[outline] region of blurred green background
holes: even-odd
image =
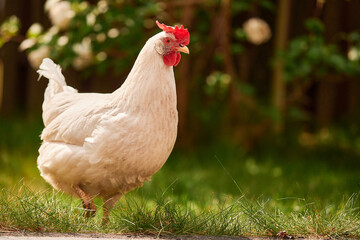
[[[359,17],[360,1],[354,0],[189,0],[185,1],[69,0],[4,0],[0,6],[0,19],[2,23],[0,31],[0,187],[10,187],[22,179],[35,186],[44,185],[36,168],[37,150],[40,144],[41,122],[41,106],[47,81],[37,81],[36,71],[43,57],[49,57],[62,66],[67,83],[82,92],[112,92],[123,83],[145,41],[160,30],[155,25],[155,19],[168,25],[183,24],[190,32],[190,55],[183,55],[180,64],[174,68],[178,93],[179,135],[174,152],[165,166],[154,178],[152,186],[164,188],[176,181],[175,193],[199,200],[211,193],[240,194],[229,175],[233,177],[246,194],[255,197],[262,196],[275,198],[292,197],[317,200],[324,202],[346,198],[360,191],[360,21]]]

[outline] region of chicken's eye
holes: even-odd
[[[167,44],[168,44],[172,41],[168,38],[167,38],[163,40],[165,41],[164,42]]]

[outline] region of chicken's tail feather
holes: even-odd
[[[60,66],[55,64],[51,59],[47,58],[44,58],[42,62],[38,71],[36,72],[39,74],[39,78],[38,80],[43,76],[47,78],[51,81],[55,82],[57,86],[56,87],[58,91],[59,91],[63,90],[66,85],[65,78],[62,73],[61,71],[61,67]]]

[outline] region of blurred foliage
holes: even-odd
[[[323,75],[332,74],[354,75],[360,73],[360,61],[359,57],[360,47],[360,36],[358,32],[353,32],[342,37],[349,41],[351,47],[348,51],[348,54],[344,54],[339,48],[339,42],[329,43],[325,42],[324,34],[325,28],[322,22],[318,19],[314,19],[310,18],[304,23],[309,33],[295,38],[290,41],[289,46],[281,55],[284,60],[285,66],[285,80],[290,81],[296,79],[307,79],[313,77],[321,78]]]
[[[11,40],[12,38],[13,37],[17,35],[20,27],[20,23],[19,19],[15,16],[11,16],[3,22],[0,26],[0,48],[7,42]]]
[[[281,58],[285,64],[284,70],[287,90],[305,88],[303,95],[313,86],[315,81],[326,80],[327,75],[358,75],[360,71],[360,32],[353,32],[348,34],[342,33],[329,40],[324,35],[326,28],[321,20],[309,18],[305,23],[306,34],[290,39],[288,48],[274,57],[271,31],[276,13],[277,3],[270,0],[251,0],[235,1],[206,0],[193,3],[193,18],[188,27],[191,33],[190,55],[186,57],[190,64],[190,75],[186,78],[188,90],[187,98],[189,115],[188,129],[194,130],[191,134],[207,141],[224,137],[227,141],[229,136],[240,135],[251,144],[270,132],[271,124],[277,121],[282,115],[271,106],[271,62]],[[160,30],[155,25],[155,19],[171,25],[174,20],[182,21],[185,3],[181,1],[135,0],[104,0],[96,1],[74,0],[46,0],[45,10],[52,25],[48,28],[36,22],[27,31],[26,38],[19,47],[27,53],[29,62],[36,70],[44,57],[50,57],[64,68],[74,68],[88,77],[103,75],[110,76],[97,81],[111,81],[111,76],[123,76],[128,73],[137,55],[147,39]],[[307,123],[313,113],[305,112],[304,107],[291,99],[285,99],[286,105],[285,122]],[[264,16],[263,23],[257,23],[248,29],[243,26],[250,19],[261,19],[256,16]],[[228,32],[224,33],[224,28],[218,26],[225,21],[229,21]],[[223,35],[229,36],[228,42],[229,46],[225,49]],[[261,45],[251,41],[262,36],[266,41],[258,41]],[[227,10],[222,9],[226,3],[230,3]],[[290,90],[285,97],[291,97]],[[304,82],[312,82],[304,87]],[[263,30],[268,28],[269,32]]]
[[[26,43],[22,49],[27,49],[28,54],[36,51],[45,46],[50,48],[47,54],[57,62],[65,69],[71,65],[79,70],[86,68],[93,73],[104,73],[109,69],[113,69],[120,73],[129,68],[146,40],[155,33],[155,20],[166,20],[168,16],[165,10],[168,3],[154,0],[148,1],[138,0],[134,1],[116,0],[102,0],[94,4],[81,0],[47,0],[45,7],[53,26],[46,30],[33,31],[32,27],[28,30]],[[204,51],[204,47],[212,41],[208,36],[212,26],[210,20],[214,10],[220,5],[222,1],[204,1],[204,4],[196,9],[199,18],[195,28],[191,35],[192,54]],[[275,7],[274,2],[267,0],[247,0],[245,1],[234,1],[231,6],[231,15],[235,18],[238,14],[250,11],[255,5],[273,11]],[[242,23],[238,22],[234,28],[232,36],[236,39],[231,47],[233,54],[240,55],[244,50],[242,44],[246,39],[246,34],[242,28]],[[220,53],[215,53],[213,60],[215,64],[222,65],[224,60]],[[83,64],[75,64],[79,58],[83,60]],[[64,2],[70,3],[69,7],[62,6]],[[61,10],[61,14],[55,14]],[[40,58],[45,57],[41,53]]]
[[[207,95],[214,96],[218,96],[221,100],[227,94],[228,86],[229,85],[231,80],[231,76],[228,74],[217,71],[215,71],[207,77],[206,82],[205,91]]]
[[[234,1],[232,4],[231,9],[233,14],[239,14],[243,12],[250,11],[254,6],[254,4],[258,6],[268,10],[273,11],[277,8],[276,7],[273,1],[269,0],[245,0],[243,1]]]
[[[59,8],[59,2],[65,1],[57,1],[47,9],[53,26],[45,31],[40,31],[36,34],[32,33],[30,28],[27,35],[28,39],[33,39],[33,43],[27,50],[29,53],[37,51],[42,47],[46,46],[50,48],[49,57],[55,60],[64,68],[71,66],[78,70],[87,69],[88,74],[98,73],[103,74],[110,69],[115,70],[120,73],[131,66],[139,51],[147,39],[153,32],[152,28],[155,26],[155,20],[164,7],[161,3],[153,1],[123,1],[119,0],[107,1],[103,0],[91,5],[88,1],[70,0],[71,5],[62,14],[66,16],[74,13],[70,20],[65,17],[62,19],[54,19],[52,12]],[[40,58],[45,57],[41,55]]]
[[[101,0],[96,2],[80,0],[46,0],[44,10],[48,15],[51,25],[47,28],[39,23],[34,23],[27,31],[26,38],[20,45],[19,49],[26,52],[30,65],[37,70],[43,58],[50,57],[64,69],[71,67],[80,72],[86,77],[104,75],[111,76],[101,81],[108,81],[113,76],[123,76],[130,70],[137,55],[147,39],[159,31],[155,23],[155,19],[167,23],[171,19],[181,19],[184,3],[180,1],[175,3],[152,0],[148,1],[140,0],[133,1],[119,0]],[[240,93],[255,98],[256,88],[253,84],[237,81],[226,69],[229,59],[224,58],[224,52],[218,45],[220,40],[213,31],[216,21],[212,20],[214,15],[218,14],[219,8],[223,8],[224,2],[216,0],[209,0],[195,5],[196,24],[184,27],[191,27],[191,56],[187,56],[192,61],[189,94],[191,105],[189,109],[194,117],[194,125],[202,126],[196,134],[200,136],[210,134],[208,127],[225,124],[229,117],[227,113],[228,107],[224,107],[229,100],[229,87],[233,84]],[[254,35],[258,37],[259,33],[255,26],[251,32],[246,32],[243,26],[244,20],[239,21],[238,16],[245,13],[249,15],[256,7],[272,13],[275,9],[275,4],[269,0],[245,0],[231,2],[229,6],[230,19],[233,25],[230,31],[231,39],[229,48],[235,62],[247,51],[246,44],[251,44],[249,36]],[[170,17],[169,11],[172,4],[173,11]],[[266,41],[271,37],[271,33],[267,36]],[[264,20],[265,25],[270,29]],[[217,137],[215,133],[212,137]]]

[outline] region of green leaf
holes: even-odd
[[[246,1],[242,0],[244,1],[233,1],[232,6],[231,4],[231,9],[233,13],[239,13],[245,11],[249,11],[251,8],[251,3],[250,1]]]
[[[305,25],[308,30],[316,34],[322,34],[324,31],[324,26],[322,22],[318,19],[314,18],[309,18],[311,19],[306,20]]]
[[[239,91],[245,94],[250,95],[254,95],[255,93],[255,89],[252,85],[245,83],[240,82],[236,82],[237,85],[236,85]]]
[[[306,40],[302,37],[300,38],[294,39],[294,40],[290,42],[288,51],[285,52],[285,54],[292,58],[295,58],[300,55],[305,51],[308,49],[308,44]]]
[[[231,49],[233,54],[236,54],[234,55],[238,54],[238,55],[243,53],[244,51],[244,47],[240,44],[232,44]]]
[[[289,116],[293,119],[295,120],[299,120],[304,121],[309,120],[309,117],[307,113],[306,115],[306,112],[301,109],[297,107],[291,107],[288,111]]]
[[[312,46],[307,52],[307,56],[311,62],[316,63],[320,61],[321,60],[323,51],[322,50],[322,46]]]
[[[240,28],[236,28],[238,29],[235,29],[234,34],[235,38],[239,40],[246,40],[246,34],[244,30],[245,29]]]
[[[345,58],[339,54],[333,54],[329,56],[327,60],[328,64],[341,73],[348,73],[347,62]]]
[[[276,6],[273,1],[267,0],[263,0],[261,1],[260,2],[260,6],[264,7],[266,9],[271,11],[275,11],[276,7]]]
[[[355,42],[360,41],[360,33],[358,32],[353,32],[349,34],[349,40]]]

